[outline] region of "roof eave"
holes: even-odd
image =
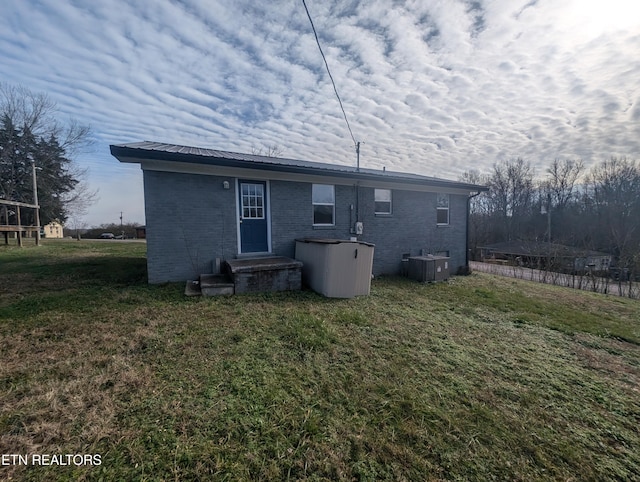
[[[130,163],[141,163],[146,160],[153,160],[207,165],[246,169],[260,169],[265,171],[338,177],[355,180],[384,181],[413,185],[426,185],[437,187],[464,190],[471,192],[479,192],[488,191],[488,187],[446,180],[432,179],[409,178],[402,176],[397,176],[390,172],[373,173],[369,172],[344,170],[337,168],[329,168],[325,169],[316,167],[296,166],[254,161],[248,161],[218,157],[185,153],[140,149],[124,146],[110,145],[110,153],[121,162]]]

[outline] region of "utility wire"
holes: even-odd
[[[355,146],[358,147],[358,143],[356,141],[349,123],[347,117],[343,104],[337,90],[335,82],[331,73],[324,53],[321,47],[317,32],[315,27],[311,16],[306,4],[305,0],[302,0],[305,9],[309,20],[319,49],[322,57],[324,61],[325,66],[333,86],[334,91],[337,98],[350,134]]]

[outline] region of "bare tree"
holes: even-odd
[[[61,123],[58,118],[57,104],[46,94],[33,92],[23,86],[15,86],[5,83],[0,83],[0,113],[10,119],[14,125],[30,132],[35,136],[44,138],[55,137],[68,154],[89,144],[90,127],[81,125],[76,121],[72,120],[65,124]]]
[[[500,230],[500,236],[504,240],[511,240],[525,235],[526,221],[530,216],[534,198],[534,172],[529,162],[525,161],[521,158],[494,164],[492,172],[488,180],[488,185],[490,189],[488,196],[488,206],[497,224],[496,228]]]
[[[584,200],[587,213],[593,217],[591,223],[593,227],[591,234],[595,242],[604,249],[609,248],[622,260],[629,261],[634,259],[640,250],[640,168],[635,162],[624,159],[612,158],[592,168],[587,177],[585,196]]]
[[[487,192],[481,192],[469,200],[469,241],[469,248],[471,251],[472,260],[477,258],[477,252],[479,247],[485,246],[491,242],[491,224],[487,222],[490,216],[489,195]],[[459,180],[466,183],[478,185],[488,185],[490,177],[475,170],[471,170],[463,173]]]
[[[581,160],[572,160],[568,159],[562,160],[555,159],[546,171],[547,176],[539,182],[538,197],[541,213],[544,219],[539,219],[536,228],[536,232],[545,232],[544,238],[548,240],[554,239],[558,242],[573,244],[578,243],[583,231],[580,221],[576,215],[576,209],[580,194],[579,184],[584,171],[584,165]]]
[[[68,221],[71,227],[75,232],[77,239],[80,239],[80,230],[86,228],[87,224],[84,218],[87,215],[89,207],[94,204],[98,199],[98,190],[90,190],[88,186],[85,182],[81,182],[74,190],[66,195],[64,201],[68,216]],[[86,171],[78,176],[84,177]]]
[[[9,117],[15,125],[18,125],[37,135],[47,136],[55,133],[60,128],[53,115],[55,111],[55,103],[45,94],[39,93],[35,93],[21,86],[15,86],[5,83],[0,83],[0,108],[3,115]]]
[[[543,181],[543,188],[549,196],[551,201],[551,206],[554,210],[559,211],[564,210],[567,205],[574,199],[576,191],[576,184],[583,173],[584,169],[584,163],[580,160],[571,160],[567,159],[562,161],[555,159],[547,170],[548,177]]]
[[[252,146],[251,150],[253,155],[263,156],[268,157],[280,157],[284,151],[284,149],[276,144],[271,145],[267,145],[266,147],[258,147]]]

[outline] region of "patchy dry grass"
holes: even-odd
[[[30,480],[302,479],[328,480],[640,480],[640,343],[639,302],[485,275],[456,278],[446,284],[422,285],[399,279],[374,280],[371,296],[348,300],[329,300],[309,292],[268,294],[209,299],[184,299],[181,285],[147,286],[144,281],[144,244],[51,242],[40,248],[0,248],[0,454],[101,454],[101,466],[0,466],[0,477]]]

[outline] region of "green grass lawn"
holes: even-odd
[[[483,274],[452,278],[448,283],[425,285],[398,278],[375,279],[369,296],[348,300],[326,299],[309,291],[214,298],[185,298],[182,284],[147,286],[144,243],[47,241],[40,247],[0,247],[0,454],[100,454],[100,465],[69,466],[0,465],[0,479],[29,480],[533,480],[640,480],[640,302]]]

